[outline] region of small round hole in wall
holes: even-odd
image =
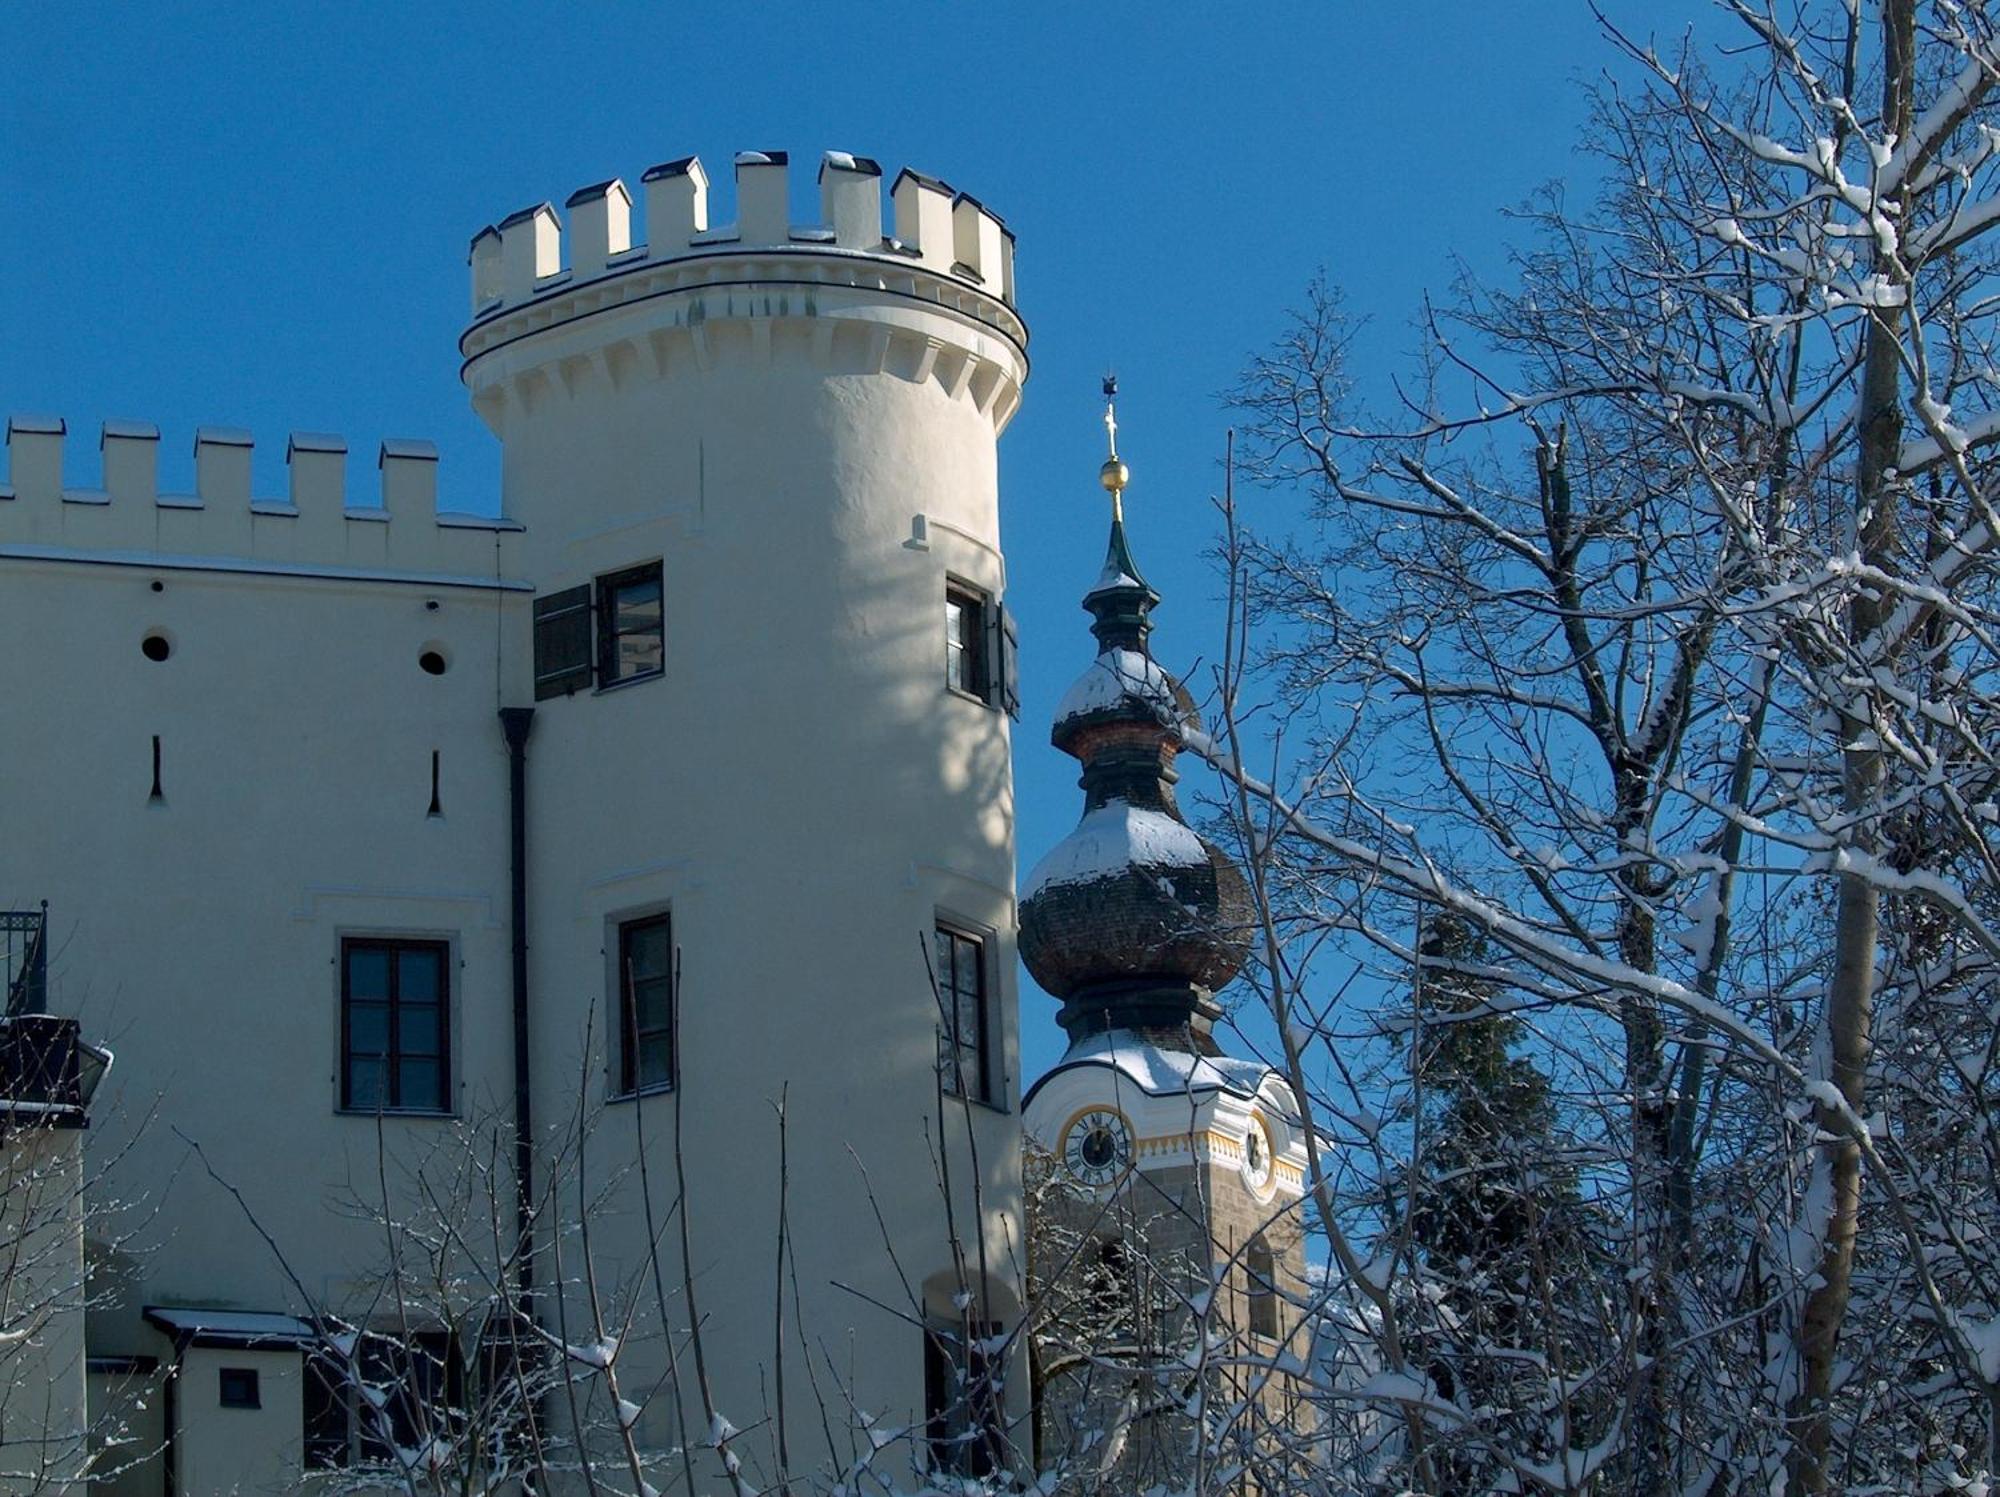
[[[162,581],[155,579],[150,583],[150,590],[155,593],[160,593],[164,591],[164,585]]]
[[[156,662],[165,662],[172,654],[172,642],[162,630],[147,633],[142,640],[141,651],[147,659]]]
[[[442,652],[432,647],[421,652],[418,663],[423,671],[432,675],[443,675],[448,668],[448,661]]]

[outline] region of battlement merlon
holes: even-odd
[[[564,264],[565,232],[552,204],[540,202],[479,231],[470,244],[472,308],[475,321],[608,275],[699,255],[760,249],[817,250],[881,257],[904,266],[914,265],[978,288],[1010,307],[1014,306],[1013,237],[991,209],[936,178],[906,169],[893,182],[886,221],[881,204],[881,168],[870,159],[832,150],[824,154],[818,174],[822,223],[802,226],[789,223],[789,161],[782,151],[745,151],[734,159],[736,219],[710,227],[708,175],[697,156],[666,162],[642,174],[648,242],[636,245],[631,238],[632,195],[618,178],[581,189],[568,198],[568,264]]]
[[[151,557],[162,567],[210,562],[225,570],[254,570],[263,565],[294,573],[321,568],[337,572],[461,579],[468,585],[489,585],[518,575],[514,539],[522,527],[509,520],[437,510],[437,447],[428,441],[389,437],[376,450],[379,485],[370,502],[356,502],[347,492],[348,443],[325,433],[291,432],[287,445],[288,485],[284,498],[257,498],[251,488],[252,435],[240,429],[205,425],[194,434],[195,493],[162,493],[158,484],[159,427],[145,422],[105,421],[100,428],[102,488],[83,488],[64,483],[64,420],[16,415],[6,422],[7,478],[0,486],[0,556],[83,560],[101,556],[139,565]]]

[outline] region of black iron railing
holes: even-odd
[[[0,978],[4,978],[6,989],[5,1014],[10,1017],[47,1012],[47,904],[45,900],[37,911],[0,911]]]

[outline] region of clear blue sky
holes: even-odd
[[[1076,820],[1075,764],[1046,745],[1052,705],[1091,653],[1077,601],[1102,557],[1100,372],[1117,366],[1135,550],[1165,600],[1156,646],[1164,664],[1183,670],[1218,638],[1217,579],[1203,558],[1227,415],[1217,397],[1322,265],[1373,325],[1357,349],[1367,380],[1387,373],[1424,291],[1446,288],[1452,251],[1498,274],[1509,208],[1541,182],[1575,174],[1581,79],[1612,60],[1582,0],[1135,6],[878,4],[848,7],[512,3],[310,5],[16,5],[6,8],[6,88],[0,91],[0,198],[7,269],[0,281],[0,409],[65,415],[76,482],[92,482],[101,419],[151,419],[163,428],[162,484],[192,487],[192,428],[215,422],[254,430],[259,491],[281,493],[290,429],[346,433],[359,486],[381,435],[431,437],[443,448],[442,497],[453,508],[497,507],[497,447],[468,409],[456,375],[469,235],[512,209],[693,152],[723,180],[737,149],[850,150],[938,175],[989,203],[1019,235],[1019,302],[1032,330],[1033,378],[1001,449],[1004,528],[1026,680],[1016,762],[1023,869]],[[1060,1055],[1052,1003],[1023,981],[1027,1079]],[[1640,27],[1678,28],[1682,17],[1627,0],[1610,8]],[[797,217],[810,215],[810,168],[800,175]]]

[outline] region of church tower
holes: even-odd
[[[1023,884],[1019,944],[1031,976],[1057,1000],[1070,1045],[1060,1064],[1034,1084],[1024,1104],[1024,1126],[1036,1150],[1029,1208],[1034,1280],[1048,1312],[1037,1360],[1045,1460],[1070,1456],[1077,1490],[1131,1491],[1185,1484],[1196,1445],[1252,1439],[1259,1421],[1287,1418],[1290,1376],[1273,1370],[1306,1352],[1295,1306],[1304,1275],[1300,1210],[1307,1160],[1290,1086],[1268,1065],[1224,1055],[1215,1033],[1217,995],[1247,958],[1251,901],[1241,871],[1187,824],[1175,796],[1180,730],[1200,726],[1190,693],[1152,658],[1149,642],[1158,595],[1139,572],[1126,533],[1122,501],[1130,472],[1117,453],[1115,407],[1106,406],[1110,453],[1099,474],[1113,506],[1103,571],[1083,600],[1099,652],[1059,704],[1051,742],[1083,763],[1084,816],[1042,859]],[[1237,1408],[1238,1429],[1198,1431],[1189,1408]],[[1201,1388],[1233,1397],[1192,1399]]]

